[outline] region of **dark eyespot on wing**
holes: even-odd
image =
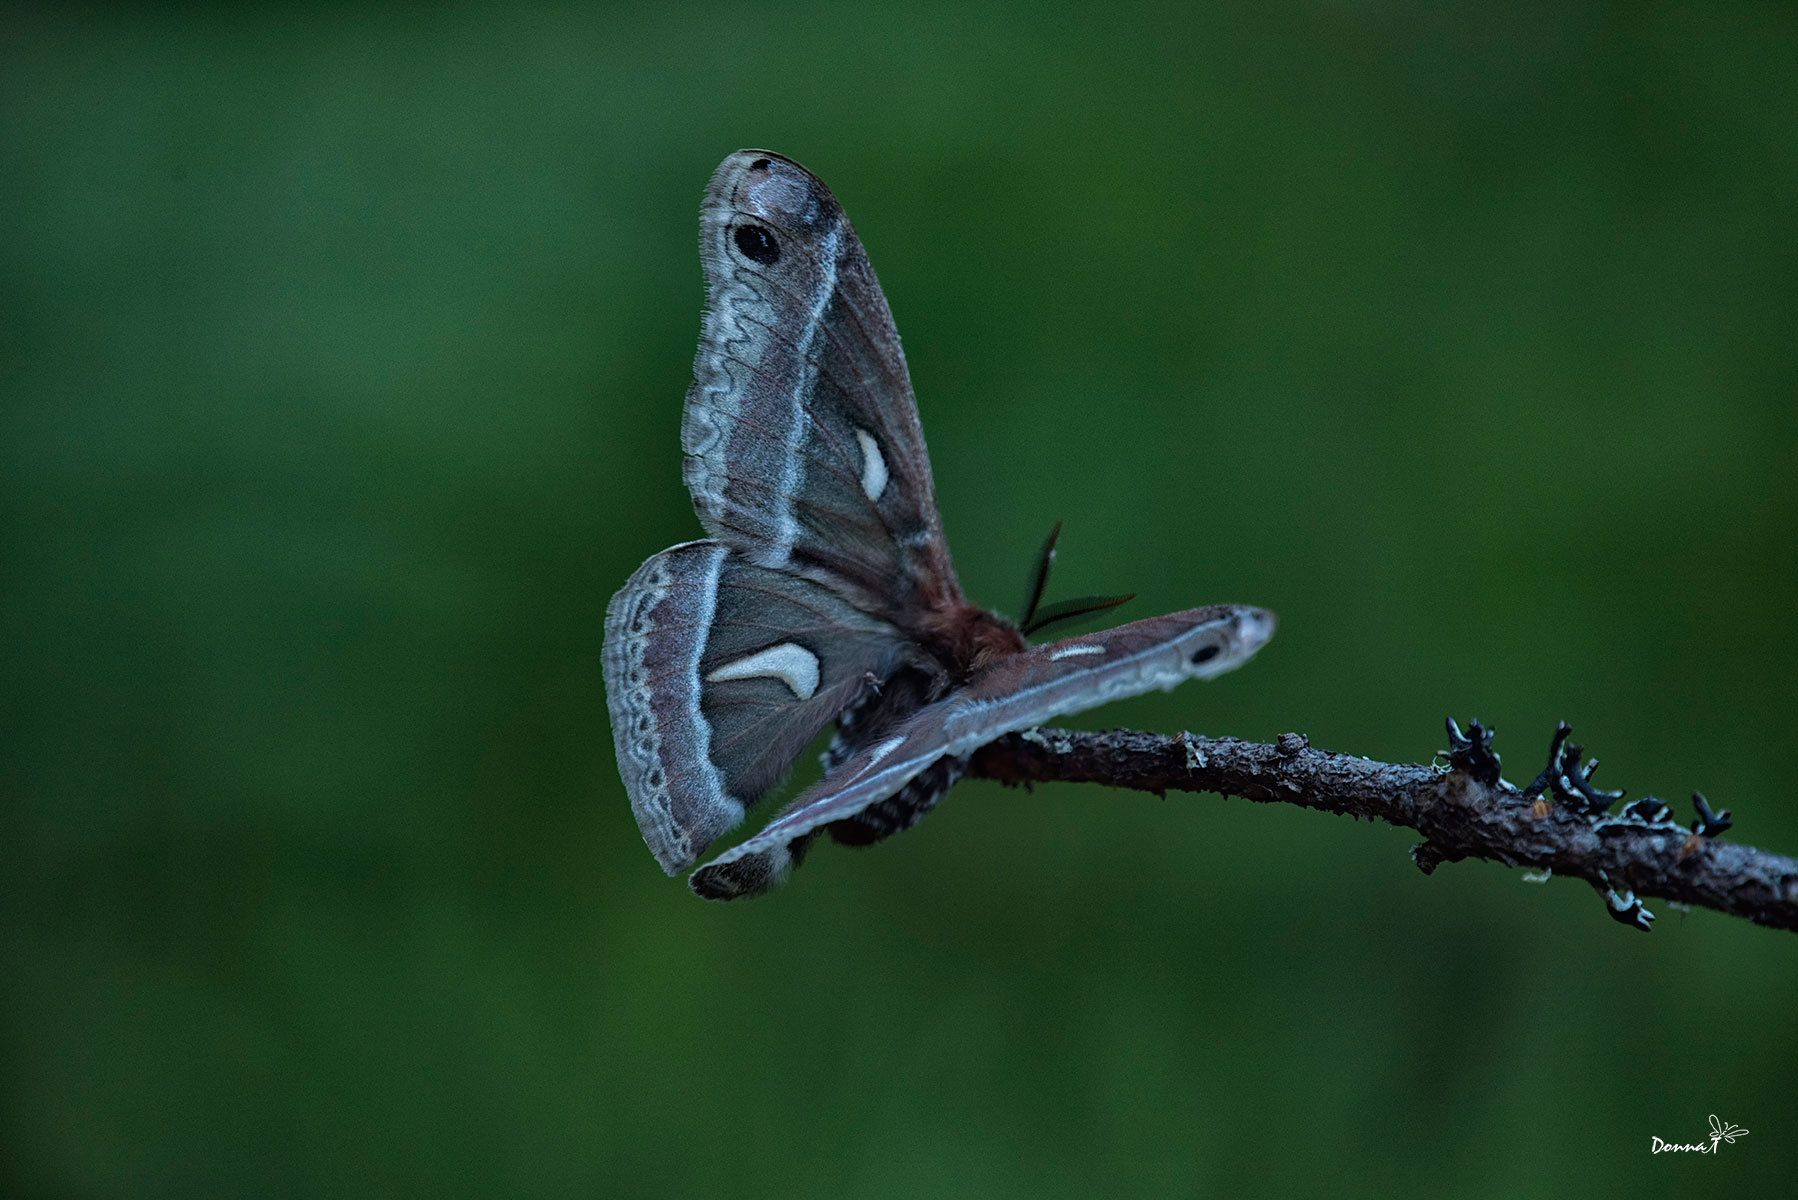
[[[771,160],[765,157],[755,159],[750,165],[750,169],[755,171],[766,170],[771,164]]]
[[[732,237],[739,251],[747,258],[754,262],[765,266],[774,264],[780,258],[780,248],[772,232],[759,225],[744,224],[737,227]]]
[[[1220,652],[1220,646],[1212,644],[1201,647],[1192,654],[1190,661],[1194,664],[1201,664],[1215,658]]]

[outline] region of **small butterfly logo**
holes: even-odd
[[[1714,1113],[1709,1116],[1713,1153],[1719,1142],[1726,1141],[1733,1144],[1737,1137],[1745,1136],[1750,1132],[1731,1123],[1721,1121]]]

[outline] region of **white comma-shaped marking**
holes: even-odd
[[[705,677],[708,682],[717,682],[764,677],[777,679],[787,685],[799,701],[809,700],[816,692],[820,678],[819,658],[811,651],[795,643],[786,642],[774,645],[717,668]]]
[[[860,482],[862,489],[869,500],[877,502],[883,493],[888,481],[888,470],[878,444],[873,436],[864,430],[858,428],[854,431],[862,453],[862,473]]]

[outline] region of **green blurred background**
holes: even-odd
[[[792,154],[830,182],[862,232],[905,336],[950,537],[971,595],[1013,609],[1042,532],[1066,519],[1056,595],[1134,589],[1133,617],[1223,599],[1278,609],[1281,636],[1242,673],[1088,714],[1079,724],[1274,737],[1405,762],[1429,759],[1447,713],[1495,722],[1511,779],[1531,778],[1560,717],[1606,762],[1599,782],[1735,809],[1739,840],[1793,853],[1798,555],[1798,22],[1790,5],[1320,3],[1222,6],[829,6],[9,9],[0,57],[4,701],[1,1184],[14,1196],[398,1195],[1077,1196],[1424,1194],[1434,1196],[1780,1194],[1798,1169],[1798,939],[1667,905],[1651,937],[1612,924],[1589,888],[1469,863],[1421,876],[1406,832],[1219,799],[964,784],[920,829],[867,853],[825,847],[781,894],[750,906],[706,906],[656,869],[632,822],[614,768],[598,659],[604,601],[646,555],[699,532],[681,483],[677,427],[701,309],[696,206],[716,161],[747,144]],[[1651,1156],[1650,1137],[1698,1141],[1712,1112],[1752,1131],[1715,1158]]]

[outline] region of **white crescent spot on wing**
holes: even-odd
[[[905,741],[905,737],[902,735],[885,741],[873,750],[867,766],[872,767],[895,750]]]
[[[858,428],[854,431],[861,449],[863,461],[862,465],[861,488],[870,501],[878,501],[883,493],[889,477],[883,455],[875,438],[866,431]]]
[[[816,691],[820,678],[819,660],[815,654],[796,643],[787,642],[771,646],[718,668],[706,676],[707,681],[716,682],[761,677],[778,679],[790,688],[799,701],[809,700]]]
[[[1050,660],[1055,661],[1078,656],[1104,653],[1103,645],[1087,644],[1078,644],[1057,649],[1050,654]]]

